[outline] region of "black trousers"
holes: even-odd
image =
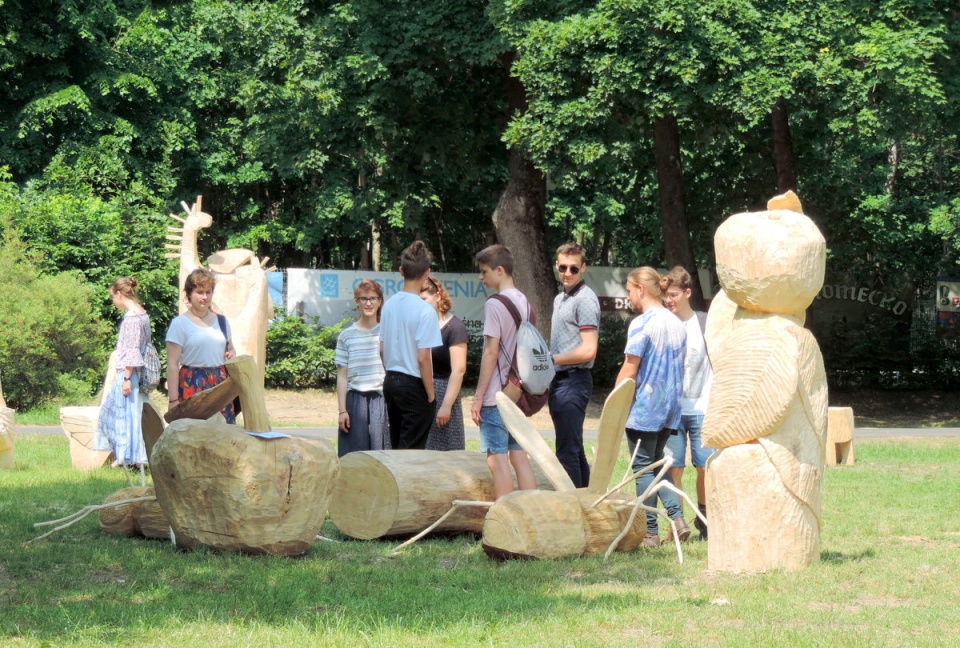
[[[383,391],[390,429],[391,447],[395,449],[421,449],[425,448],[429,434],[435,415],[435,404],[428,401],[427,393],[421,378],[394,371],[387,371],[384,382]]]

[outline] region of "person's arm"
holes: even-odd
[[[428,402],[435,403],[435,392],[433,382],[432,353],[432,349],[428,347],[418,349],[417,354],[417,359],[422,381],[428,397]]]
[[[437,413],[436,420],[438,425],[442,427],[446,426],[450,419],[452,407],[459,394],[466,369],[467,344],[466,342],[450,346],[449,350],[451,371],[444,399]]]
[[[590,362],[595,360],[597,352],[599,334],[597,329],[586,329],[580,331],[580,343],[577,347],[570,351],[553,355],[553,360],[554,364],[559,366],[566,365],[575,365]]]
[[[182,349],[180,345],[168,341],[166,344],[167,360],[167,379],[168,399],[171,407],[176,406],[179,401],[179,379],[180,361]]]
[[[484,395],[492,378],[497,365],[498,356],[500,347],[500,342],[499,338],[488,336],[484,336],[484,348],[482,353],[479,377],[473,404],[471,408],[471,417],[475,424],[479,425],[482,419],[480,412]]]
[[[339,414],[338,417],[338,427],[345,433],[349,433],[350,425],[350,417],[347,408],[346,402],[348,389],[347,366],[338,366],[337,370],[337,397]]]
[[[636,379],[641,361],[641,357],[629,354],[625,354],[624,362],[619,372],[614,385],[618,385],[627,379]]]

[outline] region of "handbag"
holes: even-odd
[[[144,361],[144,365],[139,372],[139,387],[142,392],[147,392],[151,391],[157,387],[160,381],[161,367],[158,353],[154,345],[149,340],[141,350],[141,354]]]

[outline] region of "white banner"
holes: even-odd
[[[353,299],[354,287],[364,279],[372,279],[381,285],[386,300],[403,289],[403,280],[399,272],[348,271],[300,269],[287,269],[287,313],[319,318],[320,323],[325,326],[333,325],[345,319],[353,319],[358,315]],[[464,322],[472,335],[482,334],[484,301],[491,295],[480,281],[477,273],[432,273],[444,286],[453,302],[453,312]],[[629,314],[624,283],[632,268],[600,267],[589,266],[585,274],[586,283],[599,297],[602,311]],[[706,296],[710,295],[709,272],[701,270],[701,281]]]

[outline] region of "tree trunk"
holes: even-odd
[[[772,109],[771,116],[775,169],[776,167],[778,193],[784,193],[789,190],[796,191],[797,185],[795,164],[793,155],[791,134],[788,119],[788,110],[784,99],[780,98]]]
[[[522,150],[515,147],[510,150],[509,163],[509,179],[492,217],[498,241],[509,248],[514,254],[514,280],[518,289],[524,293],[537,312],[537,328],[549,340],[553,301],[556,292],[556,283],[553,276],[551,258],[546,247],[544,216],[546,197],[546,180],[544,174],[527,158]],[[506,85],[509,117],[526,110],[526,100],[524,88],[516,78],[508,76]],[[512,54],[505,68],[509,74],[509,68],[514,58]]]
[[[691,306],[697,310],[704,310],[704,300],[692,249],[692,243],[684,204],[682,171],[677,120],[673,114],[654,118],[654,141],[659,197],[661,227],[668,269],[676,265],[681,265],[690,273],[692,280]]]

